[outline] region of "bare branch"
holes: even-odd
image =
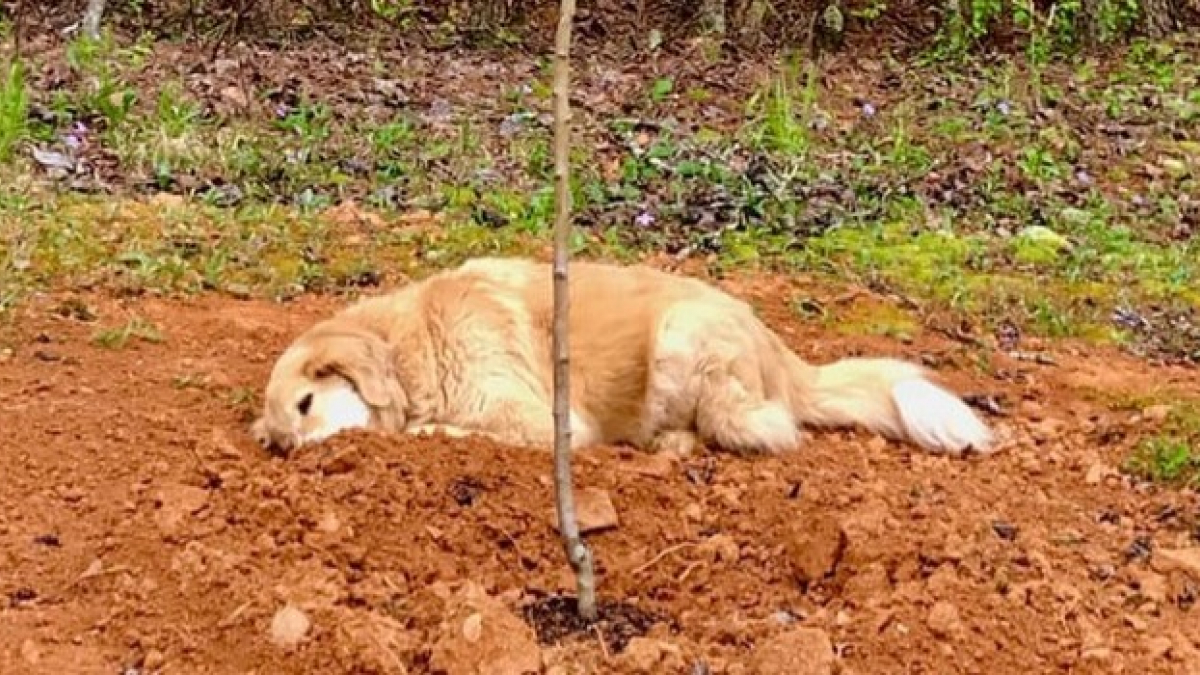
[[[571,31],[575,5],[574,0],[560,0],[560,13],[556,35],[553,85],[554,101],[554,125],[555,193],[556,214],[554,230],[553,295],[554,404],[553,409],[555,432],[554,446],[556,501],[559,526],[563,538],[566,555],[576,575],[579,613],[586,621],[594,621],[597,615],[595,595],[595,582],[592,555],[580,536],[572,490],[568,329],[569,323],[568,268],[571,222],[570,164],[570,132],[569,81]]]

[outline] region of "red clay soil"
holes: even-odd
[[[260,392],[273,359],[296,332],[337,306],[331,299],[306,299],[285,305],[207,297],[186,301],[83,299],[99,316],[94,323],[63,315],[64,296],[44,297],[23,308],[0,368],[0,670],[4,673],[515,673],[537,669],[550,673],[1200,673],[1200,625],[1193,605],[1200,587],[1195,494],[1135,484],[1114,471],[1137,438],[1154,430],[1156,417],[1107,411],[1095,394],[1126,395],[1169,385],[1195,391],[1196,371],[1153,368],[1118,355],[1056,345],[1054,365],[993,355],[991,375],[982,375],[964,345],[923,338],[910,345],[879,338],[837,338],[789,313],[786,286],[766,281],[741,287],[797,350],[818,362],[853,353],[900,355],[932,362],[960,392],[999,396],[1010,414],[991,420],[1014,434],[1014,446],[990,458],[948,459],[858,433],[815,433],[801,451],[774,458],[703,452],[681,459],[607,447],[578,455],[577,488],[606,490],[620,519],[616,527],[589,536],[599,567],[600,598],[622,615],[594,629],[537,645],[535,627],[552,639],[547,597],[574,589],[553,524],[549,454],[473,441],[347,434],[286,458],[272,457],[250,441],[245,391]],[[91,339],[98,327],[123,324],[133,314],[157,324],[164,339],[105,349]]]

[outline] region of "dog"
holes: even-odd
[[[570,425],[571,448],[610,443],[686,453],[697,445],[743,453],[778,453],[801,446],[803,428],[861,428],[938,453],[991,452],[996,436],[962,399],[934,381],[927,370],[911,362],[888,358],[848,358],[826,365],[811,365],[792,352],[746,303],[698,279],[651,268],[579,261],[571,263],[569,279]],[[352,429],[414,434],[481,435],[511,445],[550,447],[554,439],[552,338],[553,282],[551,265],[522,258],[481,257],[386,294],[360,300],[303,332],[280,356],[269,375],[262,414],[252,424],[252,433],[264,447],[286,451]]]

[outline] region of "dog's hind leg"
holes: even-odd
[[[783,397],[784,392],[771,373],[765,373],[757,354],[756,332],[748,329],[749,309],[732,304],[714,308],[708,303],[684,302],[670,309],[660,323],[655,346],[654,375],[651,394],[653,408],[662,417],[658,431],[676,427],[688,416],[702,440],[728,450],[743,452],[780,452],[798,447],[803,439],[795,418]]]
[[[795,449],[801,444],[802,434],[791,412],[782,401],[766,399],[756,374],[746,367],[745,359],[736,357],[732,360],[715,363],[702,376],[699,388],[696,423],[701,439],[709,439],[724,449],[741,452],[780,452]]]

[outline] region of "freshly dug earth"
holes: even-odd
[[[5,673],[759,673],[1200,673],[1198,508],[1193,493],[1137,485],[1114,471],[1137,438],[1155,432],[1156,417],[1107,410],[1105,402],[1167,386],[1195,392],[1196,371],[1150,367],[1119,355],[1068,345],[1034,345],[1054,355],[1053,365],[990,353],[990,375],[975,366],[976,347],[924,338],[909,345],[879,338],[832,337],[830,329],[803,324],[788,311],[789,283],[762,279],[737,286],[801,354],[818,362],[856,353],[906,356],[932,363],[958,391],[994,397],[1007,414],[990,420],[1013,436],[1013,445],[993,457],[948,459],[856,432],[813,432],[804,449],[779,457],[747,457],[705,451],[683,459],[605,447],[578,454],[577,489],[610,498],[617,519],[588,537],[597,558],[606,619],[598,628],[573,632],[561,595],[575,589],[554,526],[549,452],[472,441],[348,434],[281,459],[256,447],[245,431],[273,359],[295,333],[339,305],[334,299],[306,299],[283,305],[205,297],[187,301],[44,297],[21,310],[0,365],[0,591],[0,662]],[[98,345],[96,330],[125,324],[133,315],[156,325],[162,338]],[[81,303],[96,313],[96,321],[81,320]]]

